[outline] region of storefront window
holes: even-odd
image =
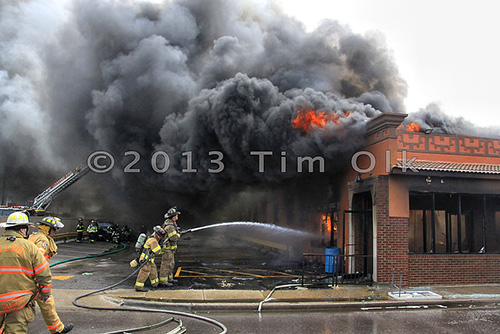
[[[410,193],[409,245],[409,253],[481,253],[485,252],[492,253],[500,252],[500,196],[460,194],[432,193],[415,193]]]

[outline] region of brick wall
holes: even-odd
[[[399,284],[401,270],[403,271],[402,280],[402,286],[448,285],[500,283],[500,254],[408,254],[408,233],[409,223],[408,218],[389,217],[388,197],[388,176],[377,176],[374,191],[374,204],[377,223],[377,283],[392,283],[394,267],[394,283]]]
[[[500,283],[500,254],[409,254],[409,286],[435,285],[473,284]]]
[[[395,279],[399,285],[400,270],[403,270],[402,284],[407,287],[408,281],[408,218],[393,218],[389,217],[388,194],[388,176],[378,176],[375,189],[375,202],[377,225],[377,282],[382,283],[392,283],[393,267],[395,272]]]

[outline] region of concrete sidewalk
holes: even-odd
[[[415,288],[404,291],[411,292],[430,291],[440,297],[433,295],[428,298],[419,299],[411,297],[399,299],[389,297],[390,287],[382,285],[369,287],[349,285],[327,288],[288,287],[281,289],[276,289],[267,301],[271,291],[253,290],[191,290],[151,289],[147,292],[136,292],[133,288],[109,290],[89,297],[82,298],[79,303],[87,305],[104,306],[113,306],[122,305],[131,306],[155,303],[156,307],[196,311],[219,310],[257,310],[260,306],[263,310],[324,309],[360,310],[377,309],[412,308],[435,306],[444,308],[451,307],[496,307],[500,306],[500,285],[439,286]],[[71,300],[90,291],[86,290],[55,289],[54,294],[58,307],[74,307]],[[398,291],[392,288],[393,293]]]

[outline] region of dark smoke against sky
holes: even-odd
[[[18,181],[20,187],[36,195],[35,181],[47,185],[55,179],[38,180],[37,173],[51,173],[59,177],[84,160],[94,150],[105,150],[113,154],[118,163],[101,185],[113,198],[122,194],[129,202],[148,201],[164,205],[185,198],[217,194],[221,198],[230,194],[233,187],[270,182],[276,183],[296,177],[295,158],[301,156],[321,156],[325,158],[328,173],[333,173],[361,144],[366,120],[382,111],[404,112],[403,101],[406,95],[406,86],[382,37],[375,35],[362,36],[352,33],[348,27],[334,21],[326,21],[313,32],[307,34],[301,23],[282,15],[276,6],[246,1],[168,1],[162,4],[137,1],[82,0],[77,1],[3,1],[0,8],[0,168],[12,175],[33,175]],[[299,109],[312,109],[349,116],[340,118],[340,124],[329,123],[326,128],[305,134],[290,126]],[[164,175],[153,172],[149,163],[152,154],[159,150],[167,152],[171,160],[171,167]],[[141,173],[126,176],[122,167],[132,160],[123,153],[131,150],[139,152]],[[275,153],[264,173],[258,173],[258,157],[250,155],[250,151],[271,151]],[[207,172],[212,167],[210,151],[223,152],[224,171],[217,174]],[[183,152],[192,152],[193,167],[199,170],[195,173],[182,173],[186,160]],[[281,173],[279,167],[280,152],[286,152],[289,172]]]

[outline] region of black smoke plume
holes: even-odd
[[[246,187],[274,187],[313,177],[297,173],[297,157],[324,157],[325,173],[315,173],[319,179],[336,174],[362,142],[366,121],[380,112],[404,112],[403,101],[406,95],[406,86],[382,38],[376,34],[361,36],[336,21],[324,21],[315,31],[307,32],[301,23],[280,13],[279,7],[271,2],[216,0],[182,0],[151,3],[144,1],[79,0],[69,1],[10,1],[0,4],[0,170],[23,189],[34,196],[52,181],[83,161],[95,150],[105,150],[114,156],[117,163],[112,171],[104,175],[93,175],[80,182],[99,189],[99,194],[110,201],[106,205],[111,211],[119,209],[150,219],[159,218],[144,215],[144,211],[162,213],[172,204],[186,205],[193,212],[223,203],[228,197]],[[314,110],[325,113],[330,121],[306,133],[290,125],[300,110]],[[157,173],[151,166],[152,155],[159,151],[167,153],[170,165],[165,173]],[[139,173],[127,173],[123,170],[132,160],[129,150],[139,153],[140,160],[132,166]],[[266,160],[264,172],[260,172],[258,157],[250,152],[273,152]],[[220,157],[222,153],[223,171],[214,173],[221,165],[212,161]],[[164,167],[162,154],[155,162],[160,169]],[[282,172],[283,158],[288,170]]]

